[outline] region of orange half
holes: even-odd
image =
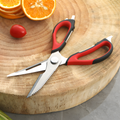
[[[22,7],[23,11],[27,17],[33,20],[43,20],[48,18],[53,14],[56,7],[56,0],[22,0]]]

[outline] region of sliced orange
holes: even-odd
[[[3,9],[8,9],[17,7],[21,5],[21,0],[0,0],[0,7],[5,8]]]
[[[49,18],[54,12],[56,5],[56,0],[22,0],[22,7],[23,11],[27,17],[31,19],[32,20],[43,20]]]
[[[16,19],[21,18],[25,16],[24,14],[19,15],[11,14],[4,14],[0,12],[0,16],[8,19]]]
[[[22,11],[21,5],[20,7],[19,7],[15,9],[4,9],[0,7],[0,12],[5,13],[9,13],[7,14],[12,13],[16,13],[20,11]]]
[[[0,0],[0,16],[5,17],[3,18],[14,19],[20,18],[25,16],[25,15],[22,9],[21,4],[21,0]]]
[[[21,7],[22,6],[18,7],[15,9],[10,9],[12,10],[8,9],[7,10],[0,7],[0,16],[1,16],[8,19],[14,19],[21,18],[25,16],[24,12],[23,12]]]

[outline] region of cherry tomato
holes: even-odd
[[[26,35],[26,30],[23,26],[16,24],[12,26],[10,30],[10,32],[11,36],[12,36],[16,38],[20,38]]]

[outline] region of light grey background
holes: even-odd
[[[14,120],[120,120],[120,70],[119,70],[111,82],[107,85],[105,89],[104,89],[99,93],[91,99],[84,103],[80,105],[70,109],[58,112],[50,113],[35,115],[23,115],[7,113],[6,114]]]

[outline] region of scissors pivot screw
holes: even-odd
[[[52,57],[51,60],[52,65],[53,64],[57,64],[59,60],[58,57]]]

